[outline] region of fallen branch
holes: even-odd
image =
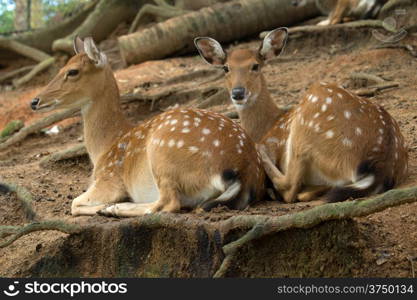
[[[21,68],[11,71],[0,76],[0,82],[2,82],[10,78],[12,78],[22,73],[32,70],[36,65],[31,65],[29,66],[25,66]]]
[[[360,72],[354,72],[350,74],[350,79],[355,80],[361,80],[372,81],[376,83],[384,83],[386,80],[376,75]]]
[[[29,73],[24,76],[13,81],[13,85],[16,87],[19,87],[24,84],[31,80],[31,79],[39,73],[51,66],[51,65],[55,63],[55,58],[53,57],[49,57],[41,62],[32,69]]]
[[[20,42],[14,40],[3,38],[1,39],[0,40],[0,48],[2,48],[10,50],[24,56],[32,59],[36,61],[41,62],[51,57],[51,56],[44,52],[35,48],[26,45]]]
[[[21,203],[22,203],[26,218],[31,221],[36,219],[36,214],[33,209],[32,206],[33,199],[31,194],[25,187],[14,184],[2,182],[1,184],[2,188],[6,188],[9,192],[15,192],[18,199]]]
[[[50,164],[58,162],[63,160],[70,159],[86,155],[88,155],[87,151],[84,144],[79,144],[77,146],[57,152],[47,156],[43,158],[40,162],[40,166],[45,167]]]
[[[372,97],[376,95],[379,92],[387,89],[399,87],[399,84],[395,83],[385,83],[387,84],[382,84],[367,88],[359,89],[355,91],[355,94],[359,96],[366,97]]]
[[[68,110],[64,110],[50,115],[44,118],[39,120],[32,124],[28,126],[23,128],[18,132],[14,135],[4,141],[4,142],[0,143],[0,151],[6,149],[6,148],[23,140],[30,134],[36,133],[42,129],[62,120],[76,115],[79,111],[79,109],[70,109]]]
[[[58,231],[69,234],[73,234],[79,232],[83,227],[79,225],[68,223],[61,221],[44,221],[42,222],[32,223],[27,225],[13,228],[0,226],[0,237],[2,232],[7,232],[13,235],[12,237],[6,241],[0,244],[0,249],[8,246],[18,239],[23,236],[37,231],[52,230]]]
[[[412,188],[395,189],[368,199],[350,201],[321,205],[305,211],[276,217],[261,216],[257,215],[252,216],[244,215],[232,217],[222,223],[222,228],[228,230],[245,227],[251,229],[238,239],[223,246],[225,257],[221,265],[214,275],[214,277],[225,277],[233,259],[237,254],[238,250],[253,240],[261,238],[267,235],[295,228],[311,228],[323,222],[333,220],[340,220],[350,218],[361,217],[381,211],[387,208],[417,201],[417,187],[410,187]]]

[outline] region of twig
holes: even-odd
[[[415,278],[415,276],[414,261],[415,257],[408,256],[407,258],[409,261],[411,266],[412,278]]]
[[[37,218],[36,214],[33,209],[32,206],[33,199],[31,194],[25,187],[14,184],[2,182],[3,183],[0,183],[2,186],[7,188],[10,192],[15,192],[18,199],[22,204],[24,209],[26,218],[30,220],[34,220]]]
[[[395,189],[368,199],[351,201],[321,205],[305,211],[276,217],[258,216],[239,216],[231,217],[222,224],[222,228],[229,230],[238,227],[242,227],[251,228],[248,232],[238,239],[228,244],[223,247],[225,258],[214,277],[223,277],[227,275],[228,268],[234,255],[237,255],[237,251],[242,247],[252,241],[261,237],[293,228],[311,228],[323,222],[338,219],[338,220],[369,215],[383,210],[387,208],[417,201],[417,187],[410,187],[412,188]]]
[[[53,57],[49,57],[41,62],[32,69],[29,73],[24,76],[13,81],[13,86],[18,87],[29,81],[35,76],[39,73],[51,66],[51,65],[55,63],[55,58]]]
[[[18,132],[14,135],[9,138],[4,142],[0,143],[0,151],[10,146],[23,140],[30,134],[35,133],[44,128],[62,120],[73,116],[79,113],[79,109],[70,109],[68,110],[64,110],[50,115],[44,118],[39,120],[32,124],[28,126],[23,128]]]
[[[61,221],[45,221],[41,222],[33,223],[20,227],[19,229],[15,229],[12,237],[6,241],[0,244],[0,249],[8,246],[21,237],[30,233],[37,231],[50,230],[54,230],[62,232],[69,234],[73,234],[78,232],[84,227],[74,224],[72,224]],[[0,232],[2,232],[2,226],[0,226]]]

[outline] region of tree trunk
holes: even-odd
[[[60,23],[55,26],[50,27],[46,27],[38,30],[17,35],[13,39],[31,47],[36,48],[45,52],[50,53],[52,52],[52,45],[53,41],[69,34],[75,30],[93,10],[97,2],[98,1],[92,1],[84,7],[80,12]]]
[[[127,64],[139,63],[144,61],[163,58],[169,55],[194,51],[193,39],[198,36],[210,36],[222,42],[228,42],[258,33],[264,30],[272,29],[276,27],[289,25],[317,15],[318,11],[313,0],[309,0],[305,6],[299,7],[292,6],[292,0],[241,0],[218,4],[179,17],[173,18],[142,31],[119,37],[119,45],[122,57]]]
[[[77,35],[82,37],[91,36],[93,37],[96,43],[99,42],[108,36],[116,27],[120,23],[126,21],[131,21],[135,16],[137,11],[145,1],[127,0],[122,1],[114,0],[100,0],[93,12],[87,17],[81,25],[64,38],[54,41],[52,47],[53,51],[63,51],[72,54],[72,44],[73,38]]]
[[[15,30],[19,31],[21,30],[25,30],[29,29],[29,11],[30,9],[28,0],[15,0],[15,11],[14,26]]]

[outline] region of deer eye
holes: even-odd
[[[226,65],[224,65],[223,68],[224,72],[227,73],[229,72],[229,67]]]
[[[72,69],[67,72],[67,76],[75,76],[79,74],[79,70],[75,69]]]
[[[254,71],[259,71],[260,65],[259,64],[256,64],[252,65],[252,66],[251,70]]]

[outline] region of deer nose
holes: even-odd
[[[30,105],[32,109],[32,110],[36,110],[38,105],[40,101],[40,100],[39,98],[35,98],[31,101]]]
[[[236,87],[238,88],[233,88],[232,91],[231,96],[233,100],[243,100],[245,97],[245,88],[241,87]]]

